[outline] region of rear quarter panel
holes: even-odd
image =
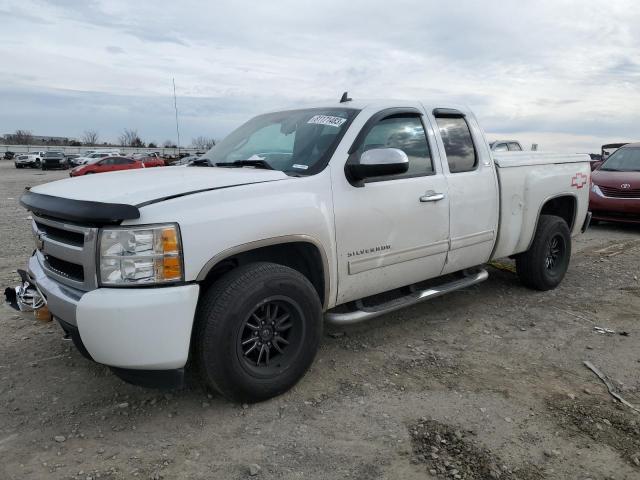
[[[502,258],[528,250],[533,239],[542,207],[551,199],[562,196],[570,196],[574,198],[577,206],[571,230],[572,236],[579,234],[588,210],[590,179],[590,163],[586,160],[578,163],[554,163],[533,165],[511,166],[507,168],[497,168],[501,192],[500,208],[501,212],[498,239],[492,258]]]

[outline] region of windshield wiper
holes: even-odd
[[[616,172],[622,171],[622,170],[611,168],[600,168],[601,171],[618,171]]]
[[[264,160],[257,160],[238,160],[231,162],[221,162],[215,163],[215,166],[220,167],[225,167],[238,168],[246,166],[250,166],[263,169],[274,170],[274,169],[269,163]]]

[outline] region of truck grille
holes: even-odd
[[[599,186],[603,194],[608,197],[619,198],[640,198],[640,189],[623,189],[612,187],[607,187]]]
[[[97,238],[97,228],[88,227],[42,216],[33,215],[32,229],[36,243],[36,257],[47,275],[58,282],[83,291],[88,291],[97,288],[96,265],[95,259]]]
[[[65,277],[78,282],[84,282],[84,270],[83,266],[70,262],[66,261],[50,255],[44,255],[45,261],[48,267],[54,272]]]
[[[66,230],[49,225],[36,221],[36,224],[38,231],[44,233],[46,236],[58,241],[71,244],[77,246],[84,246],[84,233]]]

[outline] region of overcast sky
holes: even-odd
[[[355,98],[450,98],[473,108],[490,138],[517,138],[528,145],[534,141],[546,150],[597,152],[602,143],[640,139],[640,9],[634,0],[471,1],[391,0],[344,1],[324,0],[202,1],[60,0],[56,1],[0,0],[0,134],[26,128],[35,134],[80,137],[85,129],[98,129],[101,140],[115,140],[123,128],[136,128],[144,141],[176,140],[171,77],[176,79],[182,144],[187,146],[197,134],[219,138],[256,113],[329,98],[336,100],[345,89]]]

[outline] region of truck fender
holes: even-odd
[[[331,273],[328,258],[324,246],[316,238],[303,234],[292,234],[262,239],[242,244],[226,249],[210,258],[201,269],[196,278],[197,283],[205,280],[214,267],[225,260],[241,254],[265,247],[295,243],[305,243],[310,244],[316,248],[320,254],[322,266],[323,286],[324,293],[322,301],[324,309],[328,308],[328,304],[330,299]]]

